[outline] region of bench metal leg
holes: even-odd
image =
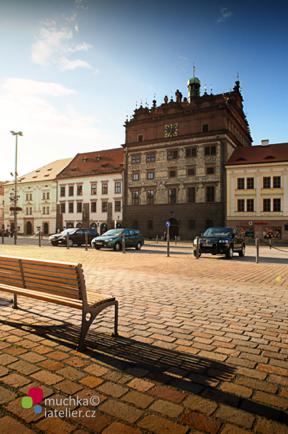
[[[115,307],[114,324],[114,331],[113,336],[118,336],[118,319],[119,305],[118,301],[115,301]]]
[[[14,293],[13,296],[13,304],[12,308],[15,309],[19,308],[18,307],[17,300],[17,294]]]

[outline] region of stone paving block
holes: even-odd
[[[57,375],[46,370],[41,370],[31,375],[34,379],[49,386],[49,385],[53,385],[63,380],[63,377],[59,375]]]
[[[91,376],[86,376],[81,379],[80,382],[80,383],[93,389],[94,388],[98,386],[103,383],[103,380],[100,378],[90,375]]]
[[[221,424],[218,420],[213,417],[200,413],[189,410],[186,410],[185,413],[180,416],[179,421],[183,424],[187,425],[192,428],[197,429],[206,433],[212,434],[216,434],[219,431]]]
[[[137,390],[140,392],[145,392],[154,387],[155,386],[152,382],[138,378],[133,378],[128,384],[128,386]]]
[[[13,418],[9,416],[5,416],[0,418],[0,434],[12,434],[16,433],[27,434],[34,434],[32,433],[35,432],[28,428],[24,425]]]
[[[35,365],[30,363],[23,360],[17,360],[17,361],[9,365],[8,364],[8,368],[19,372],[20,373],[24,375],[29,375],[35,372],[40,370],[40,368]]]
[[[14,414],[16,416],[21,419],[28,424],[29,424],[43,418],[44,414],[42,413],[38,415],[35,414],[33,408],[29,409],[23,409],[21,405],[21,397],[8,403],[5,407],[9,412]]]
[[[287,434],[288,430],[287,425],[281,424],[276,421],[269,420],[261,417],[262,418],[258,418],[256,424],[255,428],[255,432],[263,434]]]
[[[148,415],[142,420],[138,423],[139,427],[157,434],[186,434],[188,430],[188,428],[184,426],[177,423],[172,422],[162,417],[160,417],[153,415]]]
[[[17,395],[9,390],[1,386],[0,387],[0,405],[8,402],[16,398]]]
[[[113,397],[118,398],[124,395],[128,390],[128,388],[121,385],[115,384],[117,383],[109,382],[107,381],[99,386],[97,389],[99,391],[105,394]]]
[[[184,400],[183,405],[188,408],[192,410],[198,411],[205,414],[209,415],[213,414],[217,407],[217,404],[211,400],[209,400],[197,395],[190,395]]]
[[[103,434],[141,434],[141,431],[138,429],[131,426],[129,426],[125,424],[117,422],[115,422],[113,423],[105,429],[104,428]]]
[[[55,388],[61,392],[62,392],[68,395],[72,395],[74,394],[83,388],[83,386],[69,380],[65,380],[61,382],[56,384],[55,383]]]
[[[109,414],[110,415],[121,419],[126,421],[131,424],[135,422],[142,416],[143,412],[140,410],[132,406],[122,402],[111,399],[106,400],[101,406],[100,404],[99,410]]]
[[[181,403],[187,395],[183,392],[166,386],[155,386],[154,388],[149,390],[149,394],[153,395],[153,396],[177,403]]]
[[[163,400],[159,399],[161,400],[156,400],[149,408],[149,410],[160,413],[164,416],[164,415],[171,418],[175,418],[179,416],[182,412],[183,411],[183,407],[177,404],[172,403],[168,401]]]
[[[31,382],[32,381],[28,378],[18,374],[11,373],[6,376],[2,377],[1,380],[4,383],[15,388],[20,387]]]
[[[135,391],[130,391],[122,397],[123,400],[127,402],[131,403],[137,407],[144,409],[146,408],[153,402],[154,398],[146,394]]]
[[[36,424],[37,429],[44,432],[48,434],[68,434],[75,430],[75,426],[72,425],[67,422],[66,421],[59,418],[45,418]]]
[[[214,414],[214,416],[230,423],[233,423],[242,427],[250,429],[251,428],[256,417],[249,413],[239,409],[229,406],[224,405],[220,405],[219,407]]]

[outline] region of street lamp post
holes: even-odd
[[[14,182],[14,243],[16,246],[17,242],[17,204],[18,200],[17,193],[17,188],[18,176],[17,172],[18,154],[18,136],[23,136],[23,133],[20,131],[16,132],[11,130],[11,134],[16,137],[14,138],[16,139],[15,144],[15,163]]]

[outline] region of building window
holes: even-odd
[[[120,194],[121,192],[121,181],[115,181],[114,188],[114,190],[115,194]]]
[[[281,200],[280,198],[277,198],[273,199],[273,211],[276,212],[280,212],[281,210]]]
[[[266,199],[268,198],[264,199],[263,200],[263,211],[266,212],[270,212],[271,210],[271,199]]]
[[[213,186],[207,186],[206,189],[206,202],[215,202],[215,187]]]
[[[205,146],[205,152],[204,150],[205,156],[215,156],[216,154],[216,146]]]
[[[202,127],[202,132],[208,132],[209,131],[209,127],[208,124],[203,124]]]
[[[140,201],[140,194],[139,190],[135,190],[133,191],[132,192],[132,205],[139,205]]]
[[[177,169],[175,168],[170,168],[168,174],[169,178],[173,178],[177,176]]]
[[[29,210],[29,214],[32,215],[32,207],[30,207]]]
[[[68,193],[70,197],[74,195],[74,186],[72,185],[70,185],[68,191]]]
[[[151,153],[147,153],[146,156],[146,161],[147,163],[151,162],[155,162],[156,160],[156,153],[154,152],[149,152]]]
[[[96,195],[97,193],[97,183],[91,183],[91,195]]]
[[[82,202],[77,202],[77,213],[82,213]]]
[[[46,209],[46,214],[49,215],[50,211],[49,206],[47,206]]]
[[[42,200],[45,200],[46,196],[45,192],[43,192],[42,195]]]
[[[155,178],[155,174],[154,170],[151,170],[147,171],[147,179],[149,180],[153,180]]]
[[[186,158],[190,158],[195,157],[193,158],[197,157],[197,147],[190,147],[185,149],[185,154]]]
[[[168,198],[169,204],[175,204],[177,201],[177,192],[176,188],[170,188],[168,191]]]
[[[74,211],[74,203],[73,202],[69,202],[68,207],[68,209],[69,213],[73,213]]]
[[[247,187],[245,188],[250,189],[254,189],[254,178],[252,177],[248,177],[247,180]]]
[[[237,211],[240,212],[245,212],[245,200],[243,199],[238,199],[237,202]]]
[[[142,142],[143,140],[143,134],[139,134],[137,138],[138,142]]]
[[[245,179],[243,178],[238,178],[237,181],[237,188],[238,190],[242,190],[245,189]]]
[[[108,201],[102,201],[102,213],[106,213],[108,209]]]
[[[115,201],[114,204],[114,211],[117,212],[121,212],[121,201]]]
[[[81,184],[77,184],[77,196],[82,196],[83,192],[83,185]]]
[[[247,199],[246,206],[247,212],[254,212],[254,199]]]
[[[32,201],[32,193],[26,193],[26,201]]]
[[[213,166],[209,167],[206,167],[206,173],[207,175],[214,174],[215,174],[215,167],[211,167]]]
[[[65,202],[61,202],[60,205],[60,211],[62,214],[66,212],[65,210],[66,206],[65,208]]]
[[[147,190],[147,203],[150,205],[154,204],[155,191],[153,190]]]
[[[281,188],[281,177],[279,176],[273,176],[273,188]]]
[[[196,191],[195,187],[189,187],[187,190],[187,201],[191,203],[195,203],[196,199]]]
[[[140,172],[132,172],[132,180],[135,181],[139,181],[140,177]]]
[[[269,177],[263,177],[263,188],[267,188],[267,189],[271,188],[271,178]]]
[[[132,154],[131,157],[131,164],[139,164],[141,161],[141,154]]]
[[[187,176],[195,176],[196,170],[195,172],[195,167],[188,167],[187,170]]]
[[[46,213],[46,207],[43,207],[42,210],[42,214],[45,215]]]
[[[153,220],[148,220],[147,223],[147,229],[149,230],[153,230]]]
[[[194,219],[190,219],[192,220],[188,220],[188,227],[190,230],[194,230],[196,227],[196,223]]]
[[[48,190],[46,193],[46,199],[49,200],[50,198],[50,193]]]
[[[96,207],[97,202],[96,201],[92,201],[94,202],[91,202],[91,213],[95,213],[97,208]]]
[[[102,195],[104,195],[108,194],[108,183],[107,181],[103,181],[102,184]]]
[[[167,153],[167,159],[170,160],[174,160],[178,158],[178,150],[168,150]]]
[[[66,190],[65,186],[61,186],[60,189],[60,197],[65,197],[66,191]]]

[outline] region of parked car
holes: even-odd
[[[123,228],[113,229],[109,230],[100,236],[98,236],[92,240],[91,245],[94,248],[98,250],[104,247],[111,248],[117,251],[122,250],[123,234],[125,238],[125,247],[129,248],[132,247],[136,248],[136,250],[140,250],[144,243],[144,238],[140,231],[135,229]]]
[[[67,245],[67,241],[69,246],[77,245],[80,246],[86,242],[85,234],[88,234],[88,244],[90,245],[92,239],[99,235],[95,229],[77,228],[70,228],[66,229],[60,233],[55,234],[50,236],[49,240],[53,246],[62,245]]]
[[[209,253],[215,255],[220,254],[224,254],[228,260],[233,257],[233,253],[236,252],[242,257],[245,255],[245,243],[244,239],[238,231],[234,229],[226,227],[213,227],[206,229],[199,239],[199,245],[198,258],[203,253]],[[195,239],[193,243],[194,245],[194,256],[197,257],[197,239]]]

